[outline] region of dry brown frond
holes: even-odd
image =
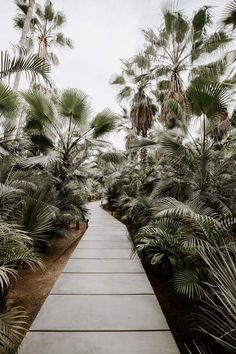
[[[216,114],[213,119],[213,126],[211,131],[210,132],[210,137],[216,141],[220,141],[224,139],[228,134],[230,129],[230,124],[229,117],[227,109],[223,108],[222,111]]]
[[[131,116],[132,128],[136,131],[137,135],[141,135],[140,134],[144,137],[148,136],[147,135],[148,130],[153,126],[154,117],[152,105],[152,102],[150,98],[144,95],[141,101],[137,103],[134,104],[132,109],[131,112]]]
[[[178,72],[173,72],[171,76],[169,88],[167,92],[166,96],[162,105],[161,110],[160,120],[164,125],[167,129],[173,129],[173,128],[178,126],[178,123],[176,114],[170,108],[167,103],[169,100],[173,100],[177,102],[180,106],[185,114],[185,119],[190,119],[191,115],[190,108],[186,94],[184,90],[183,89],[182,81],[180,77]]]

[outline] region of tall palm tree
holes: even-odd
[[[28,4],[26,0],[16,0],[16,4],[20,10],[19,14],[14,19],[15,27],[23,33],[23,30],[27,24],[28,30],[27,42],[25,38],[24,46],[29,49],[36,42],[38,47],[37,49],[38,55],[56,66],[60,62],[53,49],[54,47],[73,48],[72,41],[61,32],[61,29],[66,22],[66,16],[60,11],[56,12],[51,1],[46,0],[44,6],[42,7],[33,0],[29,0]],[[31,14],[31,19],[29,22],[29,17]],[[34,12],[31,10],[34,9]]]
[[[116,85],[120,87],[120,91],[117,97],[120,102],[127,100],[131,106],[131,110],[130,115],[133,131],[138,135],[147,136],[147,131],[151,128],[153,124],[155,111],[149,93],[150,92],[149,83],[144,73],[147,73],[150,68],[149,58],[142,53],[140,53],[133,58],[128,61],[122,59],[122,75],[117,75],[113,81],[112,80],[112,85]],[[136,80],[136,77],[141,77],[141,80]]]
[[[134,135],[146,138],[149,130],[153,127],[156,110],[156,106],[152,102],[150,91],[150,86],[146,76],[144,75],[150,68],[149,58],[143,54],[145,53],[140,53],[129,61],[123,61],[122,75],[117,76],[112,82],[112,85],[117,85],[121,87],[121,89],[117,97],[121,101],[128,100],[131,106],[130,115],[131,122]],[[141,151],[141,168],[145,169],[146,151],[145,147]],[[135,79],[140,76],[139,80]]]
[[[150,70],[149,74],[150,79],[157,82],[157,92],[161,105],[161,112],[160,119],[166,128],[171,129],[178,125],[178,120],[175,112],[173,112],[171,105],[172,101],[178,102],[184,113],[186,121],[190,118],[191,114],[189,107],[184,85],[184,73],[188,71],[190,76],[198,76],[199,58],[203,64],[200,66],[202,74],[217,66],[221,63],[223,65],[222,57],[214,63],[211,59],[207,61],[202,55],[216,53],[232,40],[222,29],[212,33],[207,29],[211,23],[211,16],[209,7],[205,6],[197,11],[190,19],[186,17],[182,11],[166,8],[163,13],[163,23],[158,33],[156,33],[151,29],[143,31],[146,39],[145,50],[149,57],[150,63]]]
[[[16,106],[17,98],[16,100],[17,95],[8,85],[4,83],[4,80],[10,82],[11,77],[15,74],[20,73],[25,73],[27,78],[31,80],[35,80],[36,78],[41,77],[48,83],[48,74],[50,71],[50,65],[43,59],[34,54],[29,53],[23,48],[18,47],[14,49],[14,54],[15,55],[11,56],[8,51],[1,51],[0,56],[0,103],[1,109],[0,116],[6,118],[12,118],[7,120],[4,129],[4,135],[7,140],[13,138],[17,120],[17,113]]]
[[[36,16],[34,33],[34,37],[38,42],[38,53],[39,57],[43,58],[52,64],[56,65],[60,62],[54,51],[54,47],[68,48],[72,49],[73,45],[71,39],[65,37],[61,30],[66,21],[65,15],[61,12],[56,12],[51,1],[47,0],[42,8],[39,4],[36,9]]]
[[[27,38],[29,34],[30,30],[30,27],[33,16],[33,12],[35,4],[35,0],[15,0],[16,4],[18,8],[20,8],[24,15],[22,19],[22,15],[18,16],[15,20],[15,24],[22,28],[21,32],[21,36],[19,42],[19,46],[24,48],[28,48],[28,43]],[[13,86],[14,90],[18,90],[20,81],[21,73],[17,71],[15,78],[15,80]]]

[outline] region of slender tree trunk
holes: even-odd
[[[140,153],[140,167],[142,172],[144,172],[146,168],[147,153],[147,149],[148,148],[145,147],[141,148]],[[148,137],[146,136],[148,135],[143,133],[142,136],[144,138]]]
[[[33,11],[35,4],[35,0],[28,0],[29,7],[28,8],[28,9],[24,23],[23,29],[22,30],[21,37],[19,42],[19,46],[25,48],[27,47],[27,36],[30,30],[30,23],[33,15]],[[14,85],[13,83],[13,88],[16,90],[18,90],[20,81],[21,73],[19,72],[17,72],[15,78]]]
[[[201,155],[202,155],[201,158],[202,162],[201,171],[202,176],[201,177],[201,191],[204,192],[206,188],[206,178],[207,174],[206,167],[206,120],[205,113],[203,117],[202,128],[202,138]]]
[[[24,48],[27,49],[27,36],[30,30],[30,24],[33,14],[33,12],[35,4],[35,0],[28,0],[28,5],[29,5],[24,24],[21,34],[21,37],[19,41],[19,46]],[[4,135],[6,135],[12,139],[13,139],[16,134],[15,135],[15,130],[19,123],[17,118],[13,119],[12,119],[6,127]],[[13,85],[13,89],[17,91],[19,87],[21,75],[21,73],[17,71]]]

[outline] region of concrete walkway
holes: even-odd
[[[89,228],[74,251],[65,268],[57,280],[53,288],[32,325],[22,345],[21,354],[179,354],[178,350],[159,304],[138,257],[132,258],[132,244],[128,238],[128,234],[125,226],[99,207],[99,202],[90,203],[91,214]]]

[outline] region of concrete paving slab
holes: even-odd
[[[64,273],[70,272],[75,273],[144,273],[144,270],[139,260],[115,259],[70,259],[62,272]]]
[[[92,227],[88,228],[89,233],[99,234],[103,233],[108,234],[113,234],[128,235],[128,233],[126,228],[114,227],[110,226],[98,227],[94,227],[90,226]]]
[[[117,259],[121,258],[128,259],[132,259],[132,254],[131,250],[127,249],[82,249],[78,248],[72,253],[71,258],[81,258],[100,259],[112,259],[117,258]]]
[[[104,249],[129,249],[133,248],[133,244],[129,241],[114,241],[116,242],[108,241],[91,241],[83,239],[82,239],[79,244],[79,249],[95,248]]]
[[[82,237],[91,236],[89,237],[94,236],[92,237],[101,236],[113,236],[119,238],[117,237],[127,238],[125,239],[129,238],[129,235],[127,231],[125,233],[124,231],[122,232],[118,231],[120,232],[114,232],[114,230],[112,231],[107,232],[103,231],[99,232],[100,231],[92,232],[89,230],[84,234],[84,236]]]
[[[51,292],[52,296],[54,294],[154,294],[153,290],[145,274],[86,274],[66,273],[62,273],[57,280]]]
[[[116,235],[98,234],[95,235],[91,234],[85,234],[82,238],[82,240],[91,241],[123,241],[127,241],[128,239],[128,238],[125,234],[124,236]]]
[[[46,300],[44,304],[31,327],[31,331],[43,331],[47,330],[56,331],[58,330],[63,331],[89,331],[106,331],[121,330],[125,331],[148,330],[165,330],[169,329],[166,321],[155,295],[50,295]]]
[[[120,223],[119,222],[114,224],[112,221],[108,223],[104,223],[102,220],[95,223],[89,222],[88,227],[88,229],[103,229],[103,228],[107,229],[112,228],[116,230],[127,230],[126,226],[124,224]]]
[[[67,332],[63,333],[41,332],[32,332],[28,334],[26,340],[24,341],[22,350],[20,354],[73,354],[179,354],[178,350],[171,334],[169,331],[163,331],[159,332],[78,332]]]

